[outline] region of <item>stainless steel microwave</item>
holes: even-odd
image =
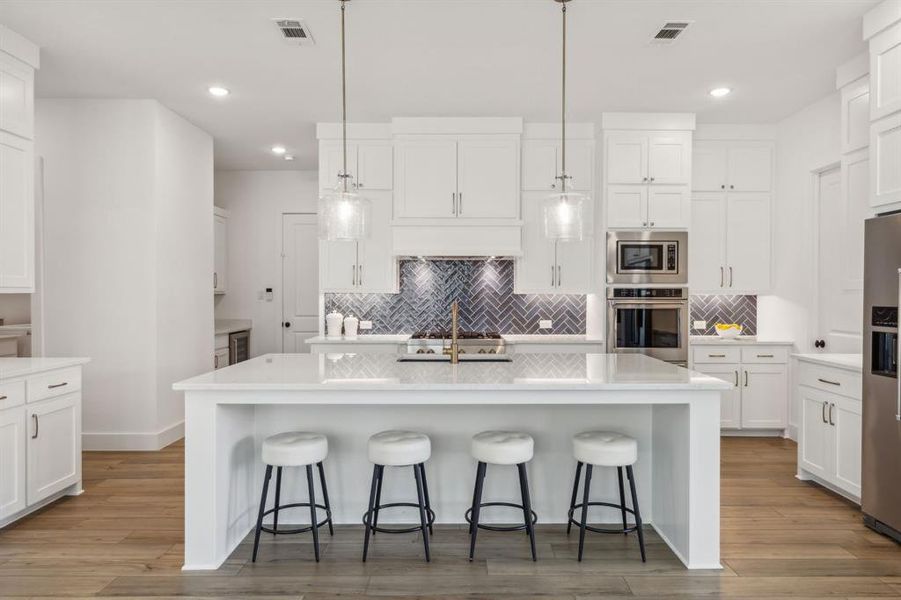
[[[606,281],[610,284],[659,284],[684,285],[688,284],[687,261],[687,232],[639,231],[612,231],[607,233],[607,268]]]

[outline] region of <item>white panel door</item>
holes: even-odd
[[[742,366],[742,398],[741,421],[743,428],[784,428],[786,424],[786,415],[787,379],[786,366],[782,364],[753,364]]]
[[[876,207],[901,202],[901,144],[901,112],[871,124],[870,130],[871,186],[871,206]]]
[[[4,53],[0,57],[0,130],[6,131],[27,139],[33,139],[34,127],[33,121],[34,109],[33,105],[34,99],[34,71],[30,66]]]
[[[320,142],[319,151],[319,185],[321,190],[330,190],[335,188],[339,181],[338,175],[343,172],[344,161],[343,156],[343,147],[341,141],[329,141]],[[348,142],[347,147],[347,172],[353,176],[352,183],[357,183],[357,148],[354,143]]]
[[[458,153],[457,166],[458,164],[457,185],[458,201],[457,216],[467,218],[493,218],[518,219],[520,215],[519,159],[520,151],[518,143],[514,140],[462,140],[457,143]]]
[[[558,160],[557,156],[559,144],[553,141],[545,140],[523,140],[522,145],[522,189],[530,191],[552,191],[556,189],[558,170]]]
[[[30,293],[34,291],[34,174],[33,142],[0,131],[0,292],[15,292]]]
[[[647,181],[648,173],[648,138],[645,134],[616,133],[607,135],[606,169],[606,184],[626,184],[643,183]]]
[[[727,197],[726,258],[725,288],[731,293],[763,293],[770,288],[771,237],[770,214],[770,194],[730,193]]]
[[[570,182],[573,190],[588,191],[592,190],[595,169],[594,156],[594,142],[589,140],[572,140],[567,143],[566,150],[566,166],[567,174],[571,177]],[[562,154],[558,147],[557,156],[557,171],[560,172],[562,168],[561,162]]]
[[[727,187],[728,191],[747,192],[769,192],[772,187],[772,163],[773,157],[772,148],[768,143],[747,143],[731,145],[728,152],[728,168]]]
[[[391,224],[391,210],[392,196],[390,192],[383,191],[366,194],[371,204],[367,237],[359,242],[357,256],[357,268],[356,291],[363,293],[397,293],[397,261],[393,254],[393,238]]]
[[[361,191],[372,190],[393,190],[394,167],[393,162],[393,145],[391,141],[360,141],[355,144],[357,156],[355,179],[357,186]]]
[[[690,137],[685,135],[651,135],[648,142],[648,178],[651,183],[664,184],[689,184],[691,168]]]
[[[227,287],[227,219],[218,215],[214,215],[214,261],[213,288],[215,293],[226,293]]]
[[[592,276],[592,258],[593,238],[587,236],[580,241],[557,242],[556,249],[557,274],[556,281],[556,293],[571,294],[585,294],[591,292]]]
[[[647,209],[646,218],[648,227],[669,229],[674,228],[688,228],[690,217],[689,213],[690,209],[688,186],[678,185],[650,185],[647,191]]]
[[[697,191],[720,191],[725,190],[728,176],[727,171],[727,146],[721,142],[703,141],[696,141],[693,146],[692,167],[692,190]]]
[[[692,200],[689,245],[688,270],[692,292],[719,292],[725,286],[725,243],[726,201],[725,194],[696,194]]]
[[[841,92],[842,102],[842,153],[845,154],[866,147],[869,142],[869,77],[866,76],[842,88]]]
[[[14,408],[0,411],[0,520],[26,508],[26,411],[24,407],[19,406]]]
[[[516,293],[554,293],[556,281],[554,243],[544,235],[542,207],[546,194],[541,192],[532,192],[523,194],[522,256],[515,260],[514,283]]]
[[[842,488],[856,496],[860,496],[861,490],[861,465],[862,423],[861,402],[836,395],[831,405],[830,422],[834,430],[834,456],[833,461],[836,481]]]
[[[833,437],[833,429],[828,423],[828,408],[832,395],[804,386],[797,386],[801,404],[801,446],[799,452],[799,460],[803,469],[820,477],[831,478],[834,442]]]
[[[607,228],[632,228],[645,227],[647,223],[647,202],[648,186],[642,185],[637,186],[631,185],[616,185],[607,187]]]
[[[457,145],[454,140],[440,139],[404,140],[395,144],[396,174],[395,216],[399,218],[456,218],[457,166]]]
[[[870,59],[871,93],[870,98],[870,119],[874,121],[901,110],[901,21],[876,35],[869,41]]]
[[[282,286],[284,291],[282,299],[282,346],[284,352],[310,352],[304,340],[317,335],[319,330],[319,250],[317,216],[313,214],[284,214],[282,217],[283,225],[282,258]],[[354,247],[354,242],[322,242],[323,246],[329,249],[338,244]],[[353,260],[341,271],[349,282]]]
[[[27,504],[33,504],[77,482],[81,475],[81,414],[80,397],[78,393],[26,405],[29,436],[27,442]]]
[[[721,393],[721,428],[728,429],[737,429],[741,427],[741,409],[740,364],[693,364],[692,369],[728,382],[734,386],[729,390]]]

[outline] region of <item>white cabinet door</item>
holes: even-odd
[[[673,135],[664,135],[657,134],[649,136],[648,147],[648,178],[651,183],[664,184],[689,184],[691,169],[690,136],[677,134]]]
[[[721,393],[721,428],[728,429],[737,429],[741,427],[741,410],[742,396],[740,384],[740,376],[741,366],[737,364],[695,364],[691,367],[697,371],[726,381],[734,386],[729,390]]]
[[[391,190],[393,186],[394,167],[393,162],[393,145],[391,141],[360,141],[355,144],[357,156],[355,178],[355,182],[361,191],[370,190]]]
[[[692,169],[692,187],[693,191],[709,192],[725,190],[728,177],[727,170],[727,157],[728,153],[726,144],[721,142],[703,141],[696,141],[693,146]]]
[[[687,228],[689,224],[689,214],[690,208],[689,195],[687,186],[662,186],[650,185],[647,191],[647,200],[646,219],[648,227],[669,229],[678,228]]]
[[[356,287],[358,275],[357,268],[357,243],[352,241],[320,241],[319,245],[320,265],[320,291],[325,292],[349,292],[356,291]]]
[[[27,139],[33,139],[34,97],[34,70],[28,65],[4,53],[0,53],[0,130],[6,131]]]
[[[731,293],[762,293],[768,290],[770,286],[771,236],[770,213],[770,194],[731,193],[727,195],[726,262],[725,287]]]
[[[219,215],[214,215],[214,265],[213,284],[215,293],[225,293],[227,288],[227,219]]]
[[[710,291],[719,292],[725,284],[725,248],[726,200],[724,194],[696,194],[692,200],[691,215],[691,233],[689,237],[689,246],[688,269],[692,293]]]
[[[828,423],[827,411],[830,403],[831,395],[805,386],[798,387],[801,404],[801,444],[799,450],[799,460],[801,468],[819,477],[830,478],[833,447],[833,429]]]
[[[551,191],[555,189],[558,182],[556,178],[558,174],[558,160],[557,156],[559,144],[553,141],[545,140],[523,140],[522,145],[522,189],[529,191]]]
[[[876,121],[897,111],[901,111],[901,22],[898,22],[871,38],[869,43],[871,88],[870,93],[870,121]]]
[[[782,364],[742,364],[742,401],[741,422],[743,428],[784,428],[786,424],[786,414],[787,382],[786,366]]]
[[[727,187],[728,191],[745,192],[769,192],[772,187],[772,163],[773,159],[772,146],[766,143],[752,143],[732,144],[728,151],[728,168]]]
[[[32,504],[77,482],[81,474],[81,455],[80,422],[81,418],[80,395],[76,393],[27,405],[29,436],[27,442],[27,504]]]
[[[616,185],[607,187],[607,228],[628,228],[645,227],[647,223],[647,204],[648,186],[642,185],[638,186],[630,185]]]
[[[594,156],[594,142],[589,140],[574,140],[568,142],[566,146],[566,170],[570,178],[571,190],[588,191],[593,190],[593,182],[595,169]],[[561,162],[562,154],[558,146],[556,154],[557,166],[557,173],[561,171],[562,167]]]
[[[0,292],[13,292],[30,293],[34,291],[34,182],[33,142],[0,131]]]
[[[876,207],[901,202],[901,156],[901,112],[870,124],[870,179],[871,185],[870,202],[871,206]]]
[[[457,141],[444,139],[428,139],[426,140],[405,140],[397,142],[395,146],[396,169],[395,186],[395,216],[399,218],[456,218],[457,166]],[[474,202],[470,202],[469,207],[474,208]]]
[[[843,87],[841,91],[842,106],[841,110],[842,120],[842,155],[858,150],[867,146],[869,142],[869,77],[865,76],[850,84]]]
[[[223,348],[215,351],[214,356],[213,364],[214,370],[217,369],[223,368],[229,365],[229,348]]]
[[[0,411],[0,520],[26,508],[26,411],[24,407],[21,406]]]
[[[371,204],[371,210],[369,216],[369,235],[359,242],[357,256],[358,268],[356,282],[356,291],[368,293],[397,293],[397,261],[393,253],[393,240],[391,224],[391,208],[392,196],[390,192],[383,191],[366,194]]]
[[[320,190],[331,190],[335,188],[339,181],[338,175],[343,172],[343,147],[340,141],[329,140],[320,142],[319,151],[319,184]],[[347,148],[347,172],[353,176],[352,182],[357,183],[357,146],[349,141]]]
[[[554,293],[556,280],[555,243],[544,236],[544,228],[542,208],[546,193],[532,192],[523,195],[522,255],[516,259],[514,275],[514,293]]]
[[[607,136],[606,172],[607,178],[605,184],[626,184],[643,183],[647,181],[648,173],[648,137],[644,134],[622,133],[614,133]]]
[[[585,294],[591,292],[592,276],[592,257],[593,239],[588,236],[579,241],[557,242],[556,247],[556,266],[557,270],[556,285],[556,293],[569,294]]]
[[[518,219],[520,214],[519,204],[519,144],[514,140],[460,140],[457,145],[458,150],[457,167],[457,189],[458,199],[457,216],[467,218],[491,218]],[[446,202],[443,207],[446,211]]]
[[[862,425],[861,404],[860,400],[849,399],[842,396],[835,395],[829,410],[830,423],[833,427],[834,443],[834,456],[833,460],[835,481],[840,487],[855,496],[859,497],[861,493],[861,447]]]

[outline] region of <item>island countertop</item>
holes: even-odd
[[[732,386],[722,380],[638,354],[512,354],[510,362],[466,362],[455,365],[437,362],[398,362],[397,356],[390,354],[355,355],[269,354],[200,375],[174,384],[173,389],[181,391],[223,391],[362,390],[382,391],[401,390],[449,391],[456,390],[657,390],[727,390]]]

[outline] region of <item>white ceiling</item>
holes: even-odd
[[[42,67],[37,77],[38,97],[155,98],[215,136],[217,169],[303,169],[316,167],[315,122],[339,119],[339,13],[337,0],[180,0],[0,0],[0,22],[42,45]],[[865,50],[860,31],[861,17],[877,0],[574,0],[569,6],[569,119],[598,122],[603,111],[696,111],[700,123],[764,123],[778,120],[834,90],[834,66]],[[521,116],[534,121],[554,121],[559,115],[560,6],[550,0],[353,0],[347,6],[349,94],[348,107],[350,121],[386,121],[395,116]],[[294,47],[283,42],[270,17],[304,18],[317,41],[314,47]],[[696,21],[673,46],[651,46],[648,41],[665,20],[692,19]],[[274,157],[267,149],[274,143],[285,144],[298,159],[290,163]],[[211,99],[205,88],[220,83],[233,91],[227,99]],[[718,101],[707,96],[708,89],[723,85],[734,87],[734,94]]]

